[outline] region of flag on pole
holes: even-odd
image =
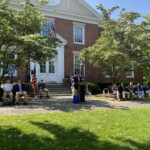
[[[30,84],[31,82],[31,87],[33,92],[35,93],[36,87],[37,78],[36,77],[36,67],[34,65],[34,70],[32,70],[31,75],[32,73]]]
[[[56,34],[54,24],[54,22],[53,22],[49,31],[50,36],[54,37],[55,38],[56,38]]]

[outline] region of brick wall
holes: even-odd
[[[90,46],[96,42],[96,40],[99,38],[100,32],[103,30],[96,25],[88,24],[85,25],[85,45],[74,44],[73,41],[73,22],[74,21],[57,18],[56,18],[55,22],[55,26],[56,32],[57,33],[69,42],[67,44],[65,47],[65,54],[64,58],[65,62],[65,76],[67,77],[71,75],[73,75],[73,51],[78,51],[82,50],[82,49]],[[93,67],[92,65],[87,62],[87,60],[86,59],[85,68],[86,81],[97,81],[105,83],[107,82],[108,83],[112,82],[110,78],[105,78],[105,76],[106,75],[102,74],[102,69]],[[143,76],[142,72],[136,71],[135,72],[135,78],[126,78],[125,74],[122,74],[120,77],[120,82],[131,82],[131,81],[136,83],[137,82],[143,82],[142,77]],[[25,72],[21,71],[19,71],[18,74],[18,76],[22,78],[23,82],[25,79]],[[15,78],[14,79],[15,81]]]
[[[68,41],[67,45],[65,47],[65,54],[64,58],[65,62],[65,75],[66,77],[72,75],[73,75],[73,51],[79,51],[94,44],[99,37],[100,33],[103,30],[96,25],[90,24],[85,24],[85,45],[74,44],[73,41],[73,23],[74,21],[57,18],[56,18],[55,22],[56,32],[61,36]],[[108,82],[112,82],[111,79],[107,78],[106,79],[103,73],[102,75],[102,69],[98,68],[96,68],[91,65],[86,61],[85,66],[85,70],[86,80],[89,81],[93,81]],[[142,73],[136,72],[135,73],[135,78],[126,78],[125,74],[121,75],[120,80],[122,82],[142,82]]]

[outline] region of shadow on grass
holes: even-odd
[[[48,111],[63,111],[68,112],[74,110],[91,110],[95,108],[109,108],[114,109],[118,108],[122,109],[127,110],[130,108],[128,107],[123,105],[117,106],[116,105],[109,102],[110,101],[98,100],[91,100],[89,99],[87,100],[83,103],[75,104],[73,103],[71,98],[65,98],[65,100],[62,96],[62,99],[53,98],[51,99],[39,99],[32,102],[32,101],[26,106],[22,105],[15,107],[18,109],[22,108],[35,109],[40,108],[44,109]]]
[[[0,128],[0,147],[4,150],[111,150],[130,150],[134,149],[139,150],[149,150],[150,148],[150,147],[149,143],[145,143],[141,144],[130,139],[131,140],[126,140],[125,143],[128,143],[128,146],[123,146],[122,142],[123,142],[122,138],[116,139],[116,144],[112,142],[108,141],[105,141],[99,137],[88,131],[84,130],[80,128],[66,128],[62,126],[49,123],[50,122],[44,121],[46,122],[30,122],[32,126],[38,127],[37,133],[33,134],[29,134],[25,133],[18,129],[7,126],[4,126]],[[45,132],[46,134],[43,133]]]
[[[126,105],[127,102],[128,104],[128,101],[122,102],[124,101],[118,102],[119,101],[104,100],[100,100],[92,99],[92,97],[86,97],[85,103],[75,104],[72,101],[72,97],[65,97],[61,96],[63,97],[52,97],[49,99],[39,99],[32,101],[29,102],[28,105],[10,106],[5,106],[8,107],[14,107],[14,108],[19,110],[22,109],[27,109],[29,113],[30,111],[30,109],[36,112],[36,109],[43,109],[47,111],[61,111],[68,112],[74,110],[91,110],[97,108],[114,109],[120,109],[127,110],[131,108],[131,105],[138,104],[142,106],[143,105],[145,106],[147,103],[150,107],[150,101],[146,101],[140,100],[132,101],[131,103],[133,104],[129,105],[131,104]]]

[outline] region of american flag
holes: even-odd
[[[35,94],[36,86],[37,79],[36,76],[36,69],[34,65],[34,70],[32,70],[31,75],[32,73],[31,82],[30,80],[32,90]]]
[[[54,24],[54,22],[53,22],[49,31],[50,36],[54,37],[55,38],[56,38],[56,34]]]

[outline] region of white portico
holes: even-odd
[[[62,42],[59,47],[56,48],[57,54],[55,57],[50,60],[47,61],[42,63],[43,64],[35,63],[31,62],[30,65],[30,69],[33,70],[35,65],[36,69],[36,74],[37,82],[41,80],[41,79],[48,83],[54,82],[58,83],[62,83],[64,76],[64,51],[65,51],[64,47],[67,43],[67,41],[63,38],[57,34],[57,38],[59,38]]]

